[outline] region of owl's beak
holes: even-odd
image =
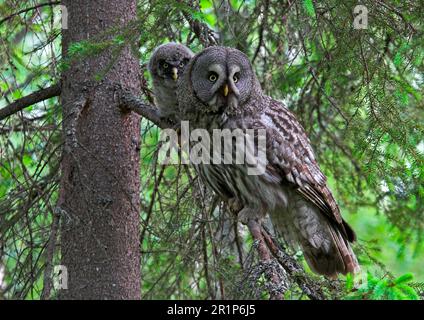
[[[172,77],[175,82],[178,78],[178,69],[175,67],[173,67],[172,70]]]
[[[229,92],[229,88],[227,84],[225,84],[223,89],[224,95],[224,97],[227,97]]]

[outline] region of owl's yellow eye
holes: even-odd
[[[168,63],[163,63],[163,68],[167,69],[169,67]]]
[[[234,83],[237,83],[239,79],[239,77],[238,73],[234,75],[233,78]]]
[[[218,75],[216,73],[212,72],[209,76],[209,80],[212,82],[214,82],[218,79]]]

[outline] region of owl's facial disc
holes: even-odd
[[[211,107],[213,112],[218,112],[223,111],[228,107],[232,108],[237,108],[238,104],[238,99],[240,94],[236,84],[238,82],[239,78],[240,67],[236,65],[224,66],[217,64],[213,64],[209,66],[208,80],[212,83],[211,91],[213,92],[212,97],[207,102],[210,107]]]
[[[172,84],[177,81],[184,71],[185,67],[189,60],[188,58],[183,58],[185,59],[177,60],[160,60],[158,63],[157,71],[158,76],[162,78],[166,81],[171,83]]]
[[[229,114],[239,113],[243,106],[249,99],[252,91],[254,75],[249,59],[241,52],[235,49],[222,47],[209,47],[199,54],[195,60],[190,72],[191,76],[191,81],[194,93],[201,102],[209,107],[208,110],[211,113],[220,114],[224,113]]]

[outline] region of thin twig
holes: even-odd
[[[58,212],[53,212],[53,219],[52,223],[50,236],[47,244],[46,251],[46,266],[44,272],[44,281],[43,279],[44,284],[41,296],[41,299],[44,300],[51,298],[50,297],[52,285],[52,280],[53,262],[56,245],[57,236],[57,232],[59,227],[60,216]]]
[[[26,8],[12,14],[0,20],[0,25],[4,23],[5,21],[9,20],[14,17],[20,14],[25,13],[32,10],[37,9],[44,6],[58,5],[62,2],[60,1],[55,1],[53,2],[43,3],[36,5],[32,7]]]
[[[259,53],[261,47],[263,46],[264,42],[264,32],[266,31],[268,19],[269,4],[269,0],[267,0],[266,2],[265,0],[264,10],[263,8],[262,12],[264,15],[262,22],[258,31],[259,36],[258,45],[253,56],[252,60],[252,64],[254,63]]]
[[[192,31],[196,36],[199,40],[201,44],[205,47],[213,46],[218,44],[218,42],[214,35],[214,32],[204,23],[194,19],[193,18],[188,11],[182,10],[182,14],[189,24]],[[181,3],[190,7],[194,10],[200,10],[198,4],[196,6],[194,1],[190,1],[186,3],[182,0],[177,0],[177,2]]]

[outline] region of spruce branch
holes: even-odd
[[[58,84],[53,85],[53,86],[39,90],[19,99],[8,105],[0,110],[0,121],[34,104],[48,99],[60,95],[61,90],[61,86],[62,85]]]

